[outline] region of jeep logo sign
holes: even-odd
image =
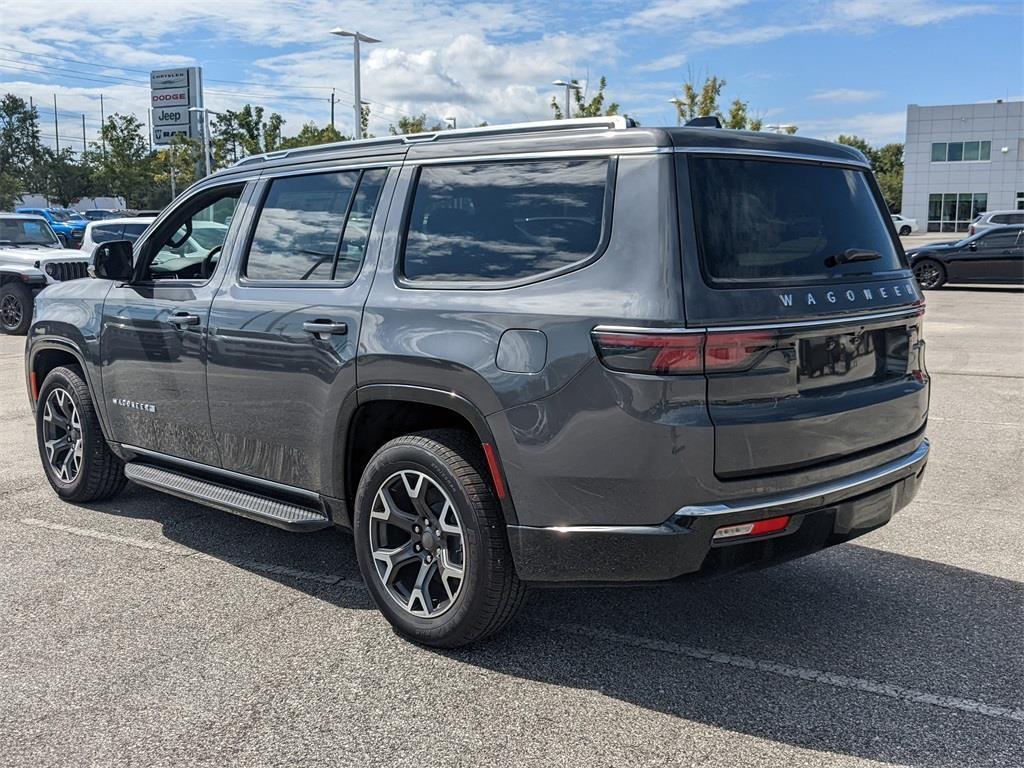
[[[200,67],[179,67],[174,69],[157,70],[150,73],[151,92],[151,124],[153,128],[153,143],[159,145],[170,145],[172,137],[181,135],[192,138],[201,136],[201,114],[190,112],[190,107],[203,107],[202,74]]]

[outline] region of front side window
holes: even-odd
[[[245,273],[249,280],[276,281],[331,281],[345,227],[346,217],[361,175],[360,170],[273,179],[258,218],[250,247]]]
[[[602,238],[609,160],[603,159],[425,166],[420,172],[410,216],[404,253],[403,272],[406,279],[415,282],[498,282],[519,280],[570,267],[594,256]]]
[[[227,234],[229,221],[241,197],[243,186],[233,186],[202,195],[173,213],[146,244],[144,258],[148,259],[141,280],[185,279],[207,280],[216,269]]]
[[[693,215],[705,274],[714,283],[737,283],[792,279],[830,280],[889,272],[903,268],[884,218],[885,213],[873,191],[865,171],[834,166],[764,160],[692,156],[688,158],[693,204]],[[851,252],[870,252],[874,258],[846,260]]]

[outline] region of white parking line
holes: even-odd
[[[97,540],[105,541],[192,559],[226,563],[249,570],[275,575],[281,575],[303,580],[327,584],[351,583],[361,585],[362,581],[348,580],[338,575],[304,570],[268,563],[241,558],[219,557],[197,552],[184,546],[156,542],[31,518],[26,518],[19,521],[24,524]]]
[[[786,677],[838,688],[852,690],[1014,722],[1024,722],[1024,709],[998,706],[971,699],[935,694],[888,683],[847,676],[811,668],[790,666],[773,661],[731,654],[679,643],[614,632],[592,627],[527,618],[527,622],[550,629],[631,647]],[[23,524],[83,537],[159,552],[178,557],[226,563],[254,571],[328,584],[338,584],[363,588],[362,581],[346,579],[338,575],[309,571],[239,558],[219,558],[178,545],[162,543],[31,518],[20,519]]]
[[[1024,722],[1024,709],[997,706],[971,699],[935,694],[887,683],[852,677],[804,667],[795,667],[772,661],[741,656],[668,641],[657,640],[578,625],[531,619],[529,621],[547,628],[605,641],[677,656],[683,656],[719,664],[767,673],[839,688],[859,691],[907,701],[1017,722]]]

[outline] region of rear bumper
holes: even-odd
[[[781,494],[679,509],[668,521],[656,526],[576,526],[552,527],[508,526],[508,534],[517,571],[523,581],[561,583],[662,581],[700,572],[722,572],[755,567],[796,557],[857,537],[888,522],[895,512],[910,503],[918,489],[929,454],[930,445],[925,439],[912,453],[872,469],[832,481]],[[790,514],[788,528],[778,533],[719,542],[711,539],[717,528]]]

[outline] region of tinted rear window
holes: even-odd
[[[714,282],[752,282],[840,279],[861,274],[878,274],[903,268],[884,219],[885,214],[872,191],[866,172],[832,166],[763,160],[690,156],[689,163],[694,218],[704,272]],[[833,264],[832,258],[851,250],[877,252],[878,259]]]
[[[601,240],[608,169],[608,160],[567,161],[510,162],[424,167],[420,172],[410,219],[404,257],[404,275],[411,281],[484,282],[519,280],[570,266],[592,257]]]

